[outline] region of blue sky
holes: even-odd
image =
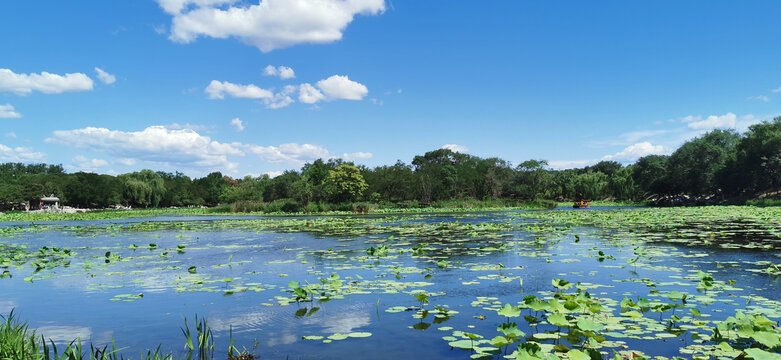
[[[0,3],[0,161],[61,163],[69,170],[116,174],[147,168],[202,176],[214,170],[236,177],[292,170],[319,157],[343,157],[368,166],[391,164],[444,146],[484,157],[497,156],[517,164],[531,158],[548,160],[554,168],[581,166],[605,159],[629,163],[646,154],[667,154],[686,140],[718,127],[744,131],[749,125],[781,115],[781,29],[776,22],[781,6],[777,1],[734,2],[626,1],[481,1],[295,0],[211,0],[51,1],[7,1]]]

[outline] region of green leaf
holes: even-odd
[[[579,329],[586,331],[599,331],[601,330],[605,327],[601,324],[596,323],[586,318],[581,318],[577,321],[577,325]]]
[[[472,340],[466,339],[464,340],[460,340],[449,342],[448,345],[454,348],[464,349],[465,350],[469,350],[473,349],[474,345],[474,341]]]
[[[591,360],[591,357],[587,354],[579,350],[575,349],[573,349],[566,353],[569,359],[574,360]]]
[[[509,305],[511,304],[505,304],[502,308],[497,311],[498,315],[508,317],[519,317],[521,312],[520,307]]]
[[[553,279],[552,281],[552,285],[558,289],[564,290],[568,289],[572,287],[572,285],[570,282],[560,279]]]
[[[568,327],[570,325],[568,321],[566,319],[565,315],[562,314],[558,312],[557,312],[548,316],[547,321],[551,324],[564,327]]]
[[[752,338],[763,345],[764,345],[771,349],[777,346],[781,345],[781,340],[777,334],[771,332],[765,331],[761,331],[753,334]]]
[[[337,333],[334,334],[329,336],[328,335],[328,339],[335,340],[343,340],[348,338],[348,335]]]
[[[525,336],[525,333],[518,329],[516,323],[505,323],[500,325],[496,330],[500,332],[506,336],[520,338]]]
[[[508,339],[503,336],[497,336],[490,340],[490,343],[494,346],[498,348],[500,348],[508,345],[511,343]]]
[[[766,360],[777,359],[775,360],[781,359],[781,355],[772,353],[756,348],[750,348],[745,350],[745,353],[750,357],[756,360]]]
[[[355,338],[363,338],[372,336],[372,333],[368,332],[353,332],[349,334],[347,334],[347,336]]]

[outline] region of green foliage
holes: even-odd
[[[140,170],[142,171],[120,175],[119,178],[124,184],[124,196],[128,203],[138,205],[144,207],[157,207],[162,199],[165,192],[164,182],[160,175],[150,170]]]
[[[394,165],[369,168],[336,159],[318,159],[303,166],[299,171],[289,170],[273,178],[267,175],[234,179],[215,172],[201,178],[191,178],[179,173],[154,172],[147,170],[114,176],[80,172],[68,175],[60,165],[0,163],[0,211],[19,209],[26,202],[36,205],[41,197],[53,194],[61,199],[63,205],[94,208],[110,207],[119,204],[141,207],[180,207],[225,204],[219,210],[239,212],[322,212],[327,211],[368,212],[374,209],[520,207],[523,202],[588,200],[635,201],[658,199],[662,196],[681,199],[683,194],[698,197],[697,203],[726,201],[725,196],[740,196],[735,202],[777,191],[781,186],[781,116],[771,121],[753,125],[743,136],[733,131],[715,130],[684,143],[671,156],[651,155],[640,158],[635,164],[626,166],[614,161],[604,161],[579,169],[551,170],[546,160],[538,159],[525,160],[516,166],[500,158],[483,158],[446,149],[438,149],[413,158],[410,165],[398,160]]]
[[[773,121],[752,125],[749,130],[737,145],[737,153],[730,179],[731,184],[739,189],[743,189],[754,192],[781,186],[781,117],[776,117]]]
[[[329,171],[327,176],[323,182],[323,186],[327,195],[332,202],[340,202],[353,201],[359,198],[369,188],[358,168],[352,165],[342,164]]]
[[[673,153],[669,158],[667,166],[667,173],[670,178],[669,182],[677,191],[693,195],[703,195],[713,193],[719,189],[718,176],[735,157],[735,149],[740,137],[735,131],[714,130],[701,137],[686,142]]]
[[[127,348],[117,348],[113,342],[110,349],[108,346],[99,347],[91,346],[87,348],[82,345],[82,339],[77,339],[59,347],[52,341],[36,335],[35,331],[29,329],[27,324],[19,322],[12,311],[8,316],[0,316],[0,359],[29,360],[108,360],[134,359],[120,353]],[[213,360],[215,347],[214,338],[206,320],[196,316],[195,332],[191,331],[186,318],[181,329],[185,339],[185,347],[187,351],[181,359],[192,360]],[[227,354],[227,360],[247,360],[256,358],[245,349],[240,351],[235,347],[231,329]],[[174,360],[178,358],[172,353],[162,353],[159,346],[153,350],[148,350],[137,358],[144,360]]]

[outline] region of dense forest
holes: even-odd
[[[743,135],[731,130],[715,130],[685,143],[670,155],[648,155],[627,166],[614,161],[605,161],[579,169],[551,170],[545,160],[528,160],[516,165],[498,158],[482,158],[441,148],[415,157],[410,164],[399,161],[395,164],[370,168],[337,159],[317,160],[273,178],[266,176],[234,179],[217,172],[195,180],[182,174],[144,170],[115,176],[81,172],[68,173],[59,165],[7,163],[0,165],[0,207],[7,210],[26,202],[34,203],[43,196],[53,194],[65,205],[87,208],[100,208],[121,205],[137,207],[172,207],[230,205],[234,211],[270,210],[283,211],[313,211],[342,208],[330,205],[362,203],[412,207],[465,199],[518,201],[590,199],[639,200],[664,197],[698,197],[716,201],[731,198],[750,198],[781,187],[781,117],[754,125]]]

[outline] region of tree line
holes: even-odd
[[[552,170],[545,160],[528,160],[516,165],[499,158],[484,158],[440,148],[415,157],[410,164],[399,161],[394,164],[369,168],[339,159],[317,160],[272,178],[266,175],[236,179],[214,172],[202,178],[191,178],[183,174],[144,170],[116,176],[83,172],[67,173],[61,165],[8,163],[0,164],[0,207],[7,209],[27,201],[35,202],[43,196],[54,194],[66,205],[88,208],[110,207],[118,204],[139,207],[159,207],[212,206],[232,203],[234,210],[257,210],[260,204],[277,204],[276,211],[316,210],[324,204],[347,204],[359,202],[417,206],[462,199],[491,200],[511,199],[520,201],[589,199],[642,200],[654,196],[673,196],[677,195],[731,197],[751,197],[763,192],[781,187],[781,116],[753,126],[743,135],[731,130],[714,130],[683,144],[670,155],[648,155],[627,166],[611,160],[576,169]]]

